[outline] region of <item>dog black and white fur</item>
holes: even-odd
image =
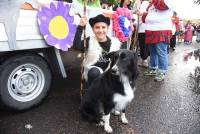
[[[81,105],[81,111],[82,117],[88,121],[98,123],[104,126],[104,130],[109,133],[113,133],[113,129],[111,127],[109,122],[110,118],[110,113],[113,111],[119,111],[121,115],[120,115],[122,123],[126,124],[129,122],[128,121],[125,115],[125,110],[127,106],[132,100],[134,97],[135,85],[135,81],[138,75],[137,62],[137,55],[135,52],[123,49],[122,49],[115,52],[112,52],[107,55],[109,56],[111,63],[110,61],[109,68],[102,75],[95,79],[85,94],[84,94]]]

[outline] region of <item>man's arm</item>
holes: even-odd
[[[77,29],[73,43],[73,48],[77,50],[83,51],[84,49],[84,43],[81,39],[81,38],[83,31],[84,27],[83,27],[79,25],[77,28]]]

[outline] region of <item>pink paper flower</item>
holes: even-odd
[[[118,9],[114,12],[113,19],[113,29],[117,38],[119,38],[120,41],[123,42],[127,41],[129,36],[131,35],[133,30],[134,30],[132,21],[133,17],[131,11],[129,9],[125,8],[116,8]]]

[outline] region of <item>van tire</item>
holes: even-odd
[[[51,72],[49,67],[45,59],[39,55],[35,54],[30,54],[26,53],[28,54],[21,54],[15,55],[7,59],[3,63],[0,67],[0,104],[2,104],[8,108],[16,111],[20,111],[29,109],[41,103],[43,99],[47,96],[50,88],[51,82]]]

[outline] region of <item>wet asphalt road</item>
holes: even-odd
[[[192,89],[193,85],[189,76],[190,73],[194,74],[194,69],[196,66],[200,66],[200,62],[191,57],[187,62],[183,60],[185,55],[195,49],[200,48],[200,44],[195,44],[188,46],[182,44],[177,46],[176,50],[174,52],[170,52],[169,72],[166,78],[163,82],[154,82],[153,77],[144,77],[141,73],[145,70],[140,67],[140,75],[137,81],[135,96],[134,100],[129,106],[126,113],[129,121],[129,125],[123,125],[119,120],[118,116],[111,115],[111,125],[114,131],[114,134],[200,134],[200,94]],[[94,124],[87,123],[82,120],[79,113],[79,107],[80,99],[79,95],[80,75],[79,70],[80,64],[80,60],[76,58],[76,53],[72,53],[62,54],[67,68],[68,79],[58,79],[54,80],[50,94],[44,102],[39,106],[31,110],[21,113],[12,113],[4,110],[0,110],[0,134],[103,134],[104,132],[102,127],[98,127]]]

